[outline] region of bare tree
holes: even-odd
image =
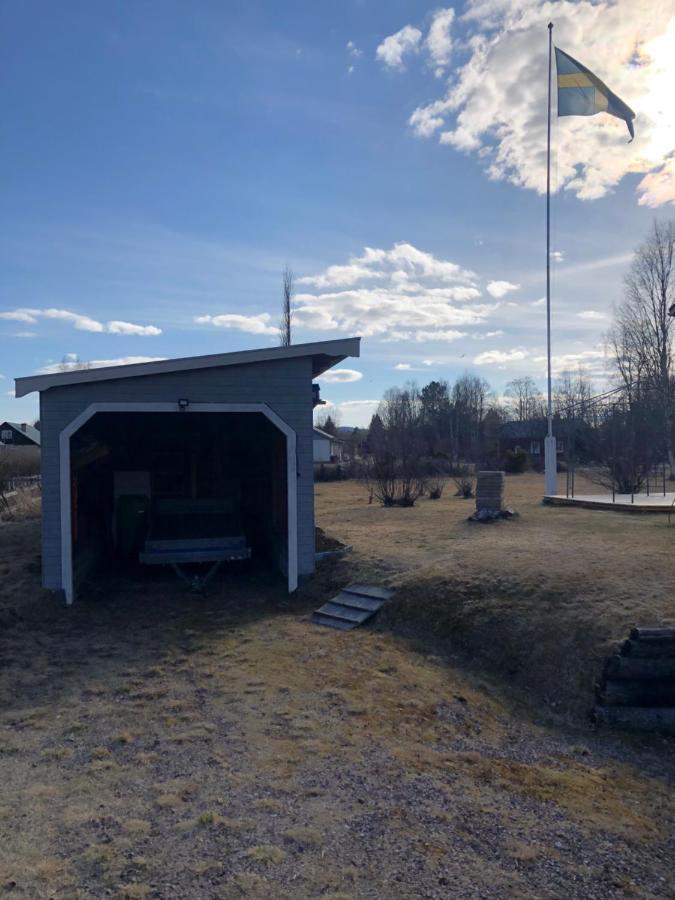
[[[667,456],[671,472],[671,477],[675,478],[675,443],[673,437],[674,411],[672,376],[673,371],[672,323],[669,310],[675,299],[675,221],[655,221],[647,241],[637,249],[625,281],[624,299],[615,311],[615,322],[609,336],[617,372],[629,391],[630,402],[640,401],[643,388],[658,398],[658,410],[661,418],[663,450]]]
[[[564,371],[553,385],[553,412],[563,418],[571,417],[580,418],[585,418],[591,414],[592,406],[589,402],[593,394],[592,382],[581,367],[576,372]]]
[[[533,379],[529,376],[514,379],[506,385],[505,394],[509,399],[509,411],[517,421],[528,421],[541,418],[546,414],[543,396]]]
[[[426,475],[423,464],[424,441],[421,423],[421,400],[418,386],[411,382],[404,389],[394,388],[387,390],[378,408],[377,417],[381,438],[371,448],[372,457],[367,472],[367,478],[373,496],[385,506],[413,506],[426,490]]]
[[[316,415],[314,426],[328,433],[337,436],[337,429],[340,425],[341,419],[340,411],[336,408],[332,407],[332,411],[323,410]]]
[[[286,265],[282,274],[282,314],[279,327],[280,346],[285,347],[291,346],[292,338],[293,298],[295,277],[292,269]]]

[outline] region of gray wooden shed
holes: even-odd
[[[15,379],[17,398],[38,390],[40,397],[43,508],[42,557],[43,586],[64,592],[66,603],[73,603],[80,570],[86,561],[109,552],[114,542],[119,498],[124,492],[156,498],[226,498],[251,531],[250,540],[287,575],[289,592],[297,588],[298,578],[313,573],[315,554],[313,479],[313,408],[318,398],[312,379],[346,358],[360,356],[360,338],[345,339],[102,368],[84,369]]]

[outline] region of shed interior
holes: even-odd
[[[114,560],[134,568],[147,540],[210,539],[242,535],[253,559],[286,571],[288,562],[286,436],[259,412],[110,412],[93,415],[71,438],[71,466],[73,565],[75,582],[81,582],[97,565]]]

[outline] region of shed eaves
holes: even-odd
[[[118,366],[89,368],[51,374],[29,376],[15,379],[15,396],[19,398],[35,391],[41,392],[53,387],[169,373],[249,364],[306,357],[312,357],[312,376],[317,376],[348,357],[358,357],[360,353],[360,337],[351,337],[342,339],[293,345],[289,347],[276,347],[155,361]]]

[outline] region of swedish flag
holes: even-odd
[[[634,135],[633,120],[636,114],[595,75],[587,68],[563,51],[555,47],[558,90],[558,116],[568,116],[572,115],[589,116],[601,112],[605,112],[625,121],[632,139]]]

